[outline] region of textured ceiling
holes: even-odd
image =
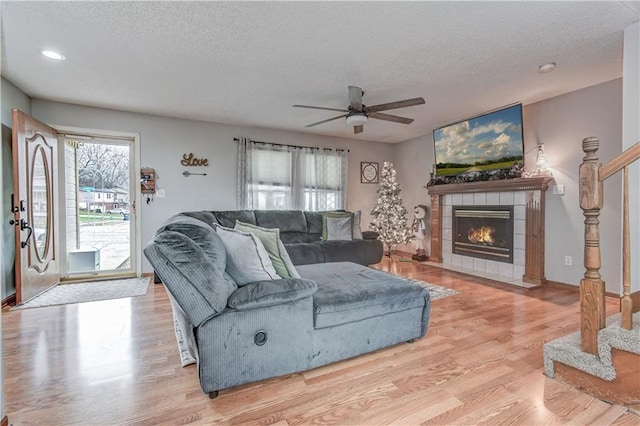
[[[384,142],[398,142],[421,136],[444,124],[516,102],[530,103],[621,77],[623,30],[638,19],[639,2],[165,2],[2,2],[2,75],[31,97],[129,111],[249,126],[256,126]],[[334,112],[291,108],[292,103],[341,108],[347,107],[347,85],[361,86],[365,91],[364,104],[371,105],[422,96],[427,104],[388,112],[416,119],[410,126],[371,119],[359,136],[341,119],[308,129],[304,125],[338,115]],[[38,54],[41,49],[59,50],[68,60],[57,63]],[[557,62],[556,72],[538,74],[538,65],[550,61]]]

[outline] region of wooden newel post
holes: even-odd
[[[601,165],[596,154],[599,147],[599,140],[593,136],[582,140],[582,149],[586,154],[579,168],[579,174],[580,206],[584,213],[585,221],[584,265],[586,270],[580,285],[581,319],[581,350],[597,356],[598,352],[597,338],[599,332],[605,325],[605,284],[600,275],[601,259],[599,241],[599,216],[603,203],[603,186],[599,178],[599,170]]]

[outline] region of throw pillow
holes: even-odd
[[[281,278],[277,274],[266,250],[261,241],[252,233],[244,232],[230,228],[226,228],[219,225],[215,225],[215,229],[217,233],[221,238],[225,246],[227,253],[227,265],[226,270],[239,287],[257,281],[271,280]]]
[[[263,244],[267,252],[278,275],[283,278],[298,278],[299,276],[282,242],[281,242],[278,228],[266,228],[236,220],[235,229],[245,232],[253,233]]]
[[[353,214],[348,212],[323,212],[323,240],[353,240]]]
[[[326,240],[352,240],[352,231],[353,233],[352,218],[327,218],[327,236]]]
[[[357,239],[363,239],[363,237],[361,229],[361,211],[357,211],[353,213],[353,228],[352,235],[354,240]]]
[[[301,277],[294,265],[284,245],[280,239],[278,239],[279,251],[281,253],[282,259],[287,269],[291,275],[291,278],[301,278]]]
[[[329,229],[327,225],[327,219],[340,218],[349,218],[351,224],[353,220],[353,213],[347,212],[322,212],[322,233],[321,240],[327,240],[328,238]],[[350,237],[345,239],[351,240],[353,237],[351,229],[351,233]],[[333,234],[335,235],[335,231]]]

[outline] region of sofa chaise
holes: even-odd
[[[246,383],[306,370],[403,342],[410,342],[427,334],[430,309],[429,292],[405,279],[352,262],[330,262],[315,249],[316,257],[325,261],[295,266],[296,277],[267,279],[247,283],[230,276],[230,266],[239,261],[229,245],[226,234],[232,231],[217,224],[212,226],[197,215],[180,214],[170,218],[157,232],[153,240],[145,247],[144,252],[168,291],[175,318],[181,318],[188,325],[182,330],[197,363],[201,388],[214,399],[220,390]],[[288,244],[310,244],[305,241]]]

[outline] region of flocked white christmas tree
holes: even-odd
[[[403,205],[402,199],[399,195],[401,191],[396,178],[396,172],[393,167],[393,163],[385,161],[381,172],[381,183],[378,191],[378,198],[377,203],[371,212],[373,218],[369,226],[370,230],[380,233],[378,238],[388,249],[388,256],[390,257],[393,246],[410,242],[414,237],[413,231],[407,226],[407,210]]]

